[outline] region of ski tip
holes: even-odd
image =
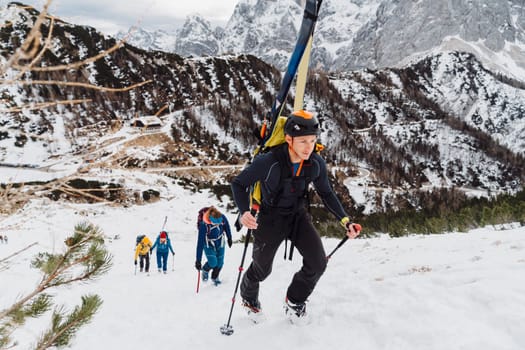
[[[221,334],[229,336],[233,334],[234,331],[232,326],[230,325],[223,325],[220,329]]]

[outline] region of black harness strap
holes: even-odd
[[[294,207],[289,210],[293,216],[292,231],[290,232],[290,236],[285,238],[285,245],[284,258],[286,261],[287,245],[288,238],[290,241],[290,247],[288,259],[292,261],[294,247],[294,243],[296,240],[298,226],[299,222],[296,215],[304,203],[305,201],[309,206],[308,186],[311,181],[312,166],[311,162],[308,160],[303,162],[302,172],[303,173],[296,177],[303,177],[305,185],[303,196],[305,200],[304,202],[299,196],[298,200],[294,203]],[[288,160],[287,153],[288,144],[284,144],[284,145],[272,148],[271,151],[279,163],[280,169],[280,177],[279,186],[274,197],[270,200],[272,204],[277,205],[281,196],[282,196],[284,188],[283,189],[284,180],[288,178],[294,178],[292,167]]]

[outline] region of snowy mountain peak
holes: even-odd
[[[133,27],[127,32],[119,31],[115,36],[118,40],[125,39],[128,44],[148,50],[161,51],[167,52],[174,51],[176,34],[163,30],[149,31],[139,27]]]
[[[431,50],[442,49],[453,49],[471,52],[484,62],[491,62],[494,58],[501,63],[496,66],[508,75],[525,80],[525,15],[518,5],[521,1],[496,0],[444,1],[423,0],[417,1],[402,0],[393,2],[384,0],[377,10],[376,15],[372,18],[357,32],[352,43],[341,47],[338,51],[338,57],[335,61],[335,66],[340,69],[352,69],[365,67],[374,68],[398,65],[412,55],[420,55]],[[502,62],[506,57],[506,65]]]
[[[322,4],[319,19],[317,23],[312,54],[312,64],[320,68],[341,71],[369,68],[380,68],[398,66],[436,52],[453,50],[471,52],[488,67],[525,82],[525,17],[521,0],[463,0],[459,1],[407,0],[325,0]],[[226,53],[252,54],[283,70],[286,66],[291,51],[294,45],[302,18],[304,1],[294,0],[239,0],[225,28],[212,29],[208,22],[197,16],[187,19],[182,29],[175,34],[177,38],[176,52],[182,56],[215,55]],[[141,47],[150,48],[151,44],[146,41]]]
[[[223,52],[244,53],[250,53],[279,67],[286,66],[290,53],[293,49],[304,10],[297,2],[289,0],[266,1],[262,0],[241,0],[237,5],[232,16],[225,27],[222,43]]]
[[[181,29],[177,31],[177,40],[175,46],[175,52],[183,54],[185,56],[197,56],[216,55],[220,50],[219,34],[221,36],[221,31],[214,30],[211,25],[211,23],[199,15],[195,14],[187,17]]]

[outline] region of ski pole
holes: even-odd
[[[198,278],[197,282],[196,293],[200,292],[199,291],[200,281],[200,270],[198,270]]]
[[[172,257],[172,271],[174,271],[174,258],[175,254],[173,252]]]
[[[164,222],[162,226],[161,231],[165,231],[164,230],[167,220],[167,216],[165,216]]]
[[[234,332],[233,328],[230,324],[231,319],[235,302],[236,295],[238,290],[242,273],[247,250],[252,233],[253,229],[248,229],[245,239],[243,252],[239,268],[239,270],[233,296],[230,310],[228,318],[227,323],[220,328],[221,333],[224,335],[230,335]],[[251,211],[250,211],[252,215],[256,215],[259,207],[256,203],[252,207]]]
[[[327,260],[329,260],[334,253],[347,241],[349,237],[347,236],[345,236],[339,243],[331,253],[327,256]],[[360,224],[353,224],[353,227],[356,232],[362,231],[361,230],[362,228]]]

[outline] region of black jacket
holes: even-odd
[[[231,184],[234,199],[239,209],[241,214],[249,210],[250,196],[249,188],[258,181],[261,181],[262,201],[263,206],[284,209],[284,210],[297,207],[298,202],[302,200],[310,182],[314,185],[315,190],[321,197],[326,208],[340,220],[347,215],[329,183],[324,159],[318,154],[314,152],[308,161],[304,162],[300,176],[291,177],[293,167],[287,149],[288,145],[284,144],[274,151],[258,155],[249,166],[242,171],[238,176],[234,178]],[[288,169],[283,169],[279,161],[279,157],[285,160]]]

